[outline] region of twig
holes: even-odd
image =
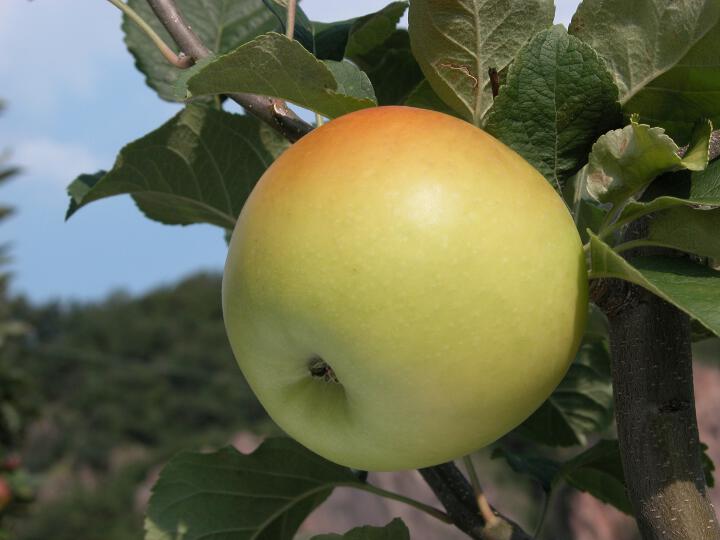
[[[170,64],[181,69],[186,69],[194,64],[193,57],[183,55],[185,54],[177,55],[142,17],[127,4],[121,0],[107,0],[113,5],[119,9],[143,31],[148,36],[164,57]]]
[[[228,95],[250,114],[271,126],[291,142],[295,142],[312,130],[313,126],[298,117],[287,105],[283,100],[246,93],[237,93]],[[211,51],[206,47],[185,20],[173,0],[148,0],[148,3],[162,24],[183,52],[197,61],[211,55]]]
[[[501,514],[495,513],[496,522],[492,524],[486,522],[482,515],[478,511],[477,502],[471,486],[454,463],[450,462],[436,466],[418,470],[424,479],[446,509],[455,526],[476,540],[530,540],[531,538],[521,527]]]

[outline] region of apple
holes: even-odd
[[[267,412],[284,431],[317,454],[342,465],[365,470],[396,470],[430,466],[456,458],[493,442],[526,419],[543,402],[562,379],[579,346],[588,307],[586,270],[581,242],[568,209],[549,183],[518,154],[480,129],[448,115],[409,107],[378,107],[342,116],[313,131],[283,153],[267,170],[248,198],[232,235],[223,280],[223,310],[227,334],[240,367]]]

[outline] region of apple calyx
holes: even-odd
[[[311,376],[322,380],[329,383],[340,383],[332,367],[328,364],[319,356],[313,356],[308,363],[308,368]]]

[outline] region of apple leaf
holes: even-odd
[[[231,114],[196,104],[187,107],[158,129],[124,147],[120,152],[112,170],[91,175],[81,175],[67,188],[72,201],[66,217],[71,216],[81,207],[95,200],[122,194],[131,194],[139,207],[149,218],[168,224],[210,223],[228,229],[232,229],[246,198],[259,178],[286,144],[268,127],[251,117]]]
[[[404,522],[399,518],[395,518],[387,525],[383,527],[363,526],[355,528],[344,534],[325,534],[313,536],[311,540],[410,540],[410,534]]]
[[[537,482],[546,493],[550,493],[553,485],[553,481],[560,468],[560,464],[553,460],[540,456],[517,452],[509,451],[502,447],[497,447],[492,450],[491,459],[504,459],[513,471],[519,474],[525,475],[530,477]]]
[[[708,210],[720,206],[720,160],[716,160],[708,165],[707,169],[690,174],[686,171],[681,171],[659,177],[649,188],[659,187],[655,191],[675,193],[673,195],[662,195],[647,201],[630,201],[623,209],[618,219],[622,224],[628,223],[645,215],[681,206]]]
[[[708,453],[709,448],[707,444],[700,442],[701,456],[701,460],[704,473],[706,486],[709,488],[713,488],[715,485],[715,480],[714,476],[715,466],[711,458]]]
[[[538,443],[562,447],[585,444],[587,435],[600,431],[608,425],[612,417],[613,396],[609,364],[608,331],[604,316],[597,308],[591,307],[587,331],[577,355],[566,376],[547,400],[524,422],[517,429],[517,433]]]
[[[717,308],[720,303],[720,272],[682,258],[660,257],[640,257],[626,260],[595,235],[591,233],[590,246],[590,278],[616,278],[625,280],[645,288],[688,314],[714,333],[720,336],[720,312]]]
[[[603,134],[593,146],[588,163],[578,174],[578,181],[584,184],[590,196],[599,201],[617,206],[640,193],[658,176],[664,173],[676,170],[687,169],[696,171],[705,169],[708,161],[708,151],[712,125],[708,122],[702,122],[694,132],[694,139],[684,158],[679,155],[680,149],[674,141],[660,128],[640,124],[633,118],[629,126]]]
[[[688,140],[694,123],[703,116],[720,122],[720,74],[720,50],[717,46],[720,35],[720,4],[715,0],[647,0],[630,2],[623,0],[583,0],[570,25],[570,31],[598,51],[612,66],[620,91],[620,98],[627,113],[639,113],[642,121],[665,128],[671,136],[684,143]]]
[[[197,540],[208,537],[262,540],[291,540],[304,519],[327,498],[336,486],[363,485],[349,469],[334,464],[312,453],[289,438],[267,439],[253,454],[245,455],[230,447],[208,454],[183,452],[172,458],[162,471],[152,491],[146,519],[146,540]]]
[[[449,0],[442,2],[431,0],[413,0],[410,5],[409,26],[413,52],[431,86],[439,96],[465,119],[479,126],[493,101],[488,70],[493,68],[500,72],[510,64],[520,49],[539,31],[552,25],[555,9],[553,0]]]
[[[647,236],[641,240],[649,245],[675,249],[702,256],[720,259],[720,208],[709,209],[705,210],[692,208],[687,206],[678,206],[658,213],[649,219]]]
[[[409,33],[403,29],[397,29],[383,43],[361,56],[355,56],[351,58],[368,76],[373,85],[379,105],[385,105],[402,104],[423,78],[422,72],[413,55],[410,46]]]
[[[368,76],[349,62],[319,61],[299,43],[279,34],[271,32],[260,36],[229,53],[215,58],[199,66],[187,80],[188,96],[242,93],[261,94],[284,99],[328,117],[333,118],[349,112],[377,105]]]
[[[405,105],[425,109],[433,110],[458,117],[458,114],[445,103],[435,92],[427,80],[423,79],[409,94],[404,103]]]
[[[485,129],[519,153],[541,172],[552,185],[561,191],[565,181],[579,170],[586,161],[593,144],[601,134],[619,125],[621,121],[617,88],[607,67],[594,50],[573,36],[568,35],[564,27],[558,25],[539,33],[521,49],[509,70],[506,81],[487,116]]]
[[[559,472],[554,482],[565,480],[568,484],[581,491],[587,492],[602,501],[611,504],[626,514],[632,515],[632,509],[626,490],[618,444],[618,440],[602,440],[589,449],[580,454],[565,464]]]
[[[383,44],[395,32],[397,25],[407,9],[408,4],[405,0],[391,3],[379,11],[356,19],[349,33],[345,56],[350,59],[361,58],[370,53]]]
[[[352,59],[378,47],[392,34],[407,8],[407,2],[396,1],[378,11],[367,15],[346,20],[328,23],[310,21],[300,6],[296,7],[294,38],[319,59],[340,61],[344,58]],[[286,34],[287,0],[263,0],[272,13],[276,16],[280,26],[280,33]]]
[[[187,0],[178,0],[177,4],[185,19],[205,44],[217,54],[225,53],[265,32],[278,29],[278,21],[261,0],[249,0],[226,2]],[[127,47],[134,57],[136,66],[146,77],[146,83],[158,93],[161,98],[170,101],[181,101],[182,96],[178,97],[174,89],[178,76],[184,71],[169,64],[143,31],[124,15],[122,26]],[[149,6],[147,0],[128,0],[128,4],[170,45],[174,42]]]

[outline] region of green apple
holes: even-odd
[[[447,115],[409,107],[377,107],[346,115],[313,131],[282,154],[258,182],[241,213],[232,237],[223,280],[223,306],[226,329],[237,360],[254,392],[276,423],[303,445],[334,462],[363,470],[393,470],[431,466],[470,452],[491,443],[526,419],[558,385],[576,352],[584,328],[587,309],[587,277],[581,242],[567,207],[548,182],[518,154],[478,128]]]

